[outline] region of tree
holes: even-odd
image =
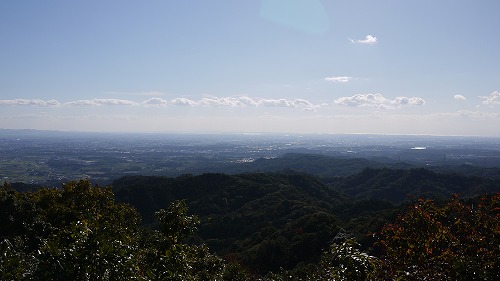
[[[34,252],[39,262],[35,274],[38,278],[48,280],[66,280],[70,279],[87,280],[120,280],[129,279],[135,275],[134,268],[134,255],[138,248],[138,229],[140,221],[140,216],[130,205],[114,203],[114,196],[110,187],[92,187],[88,179],[66,183],[61,189],[41,189],[28,195],[37,210],[39,220],[46,224],[41,233],[36,232],[31,235],[39,238],[38,251]]]
[[[430,200],[419,200],[398,217],[395,223],[386,225],[381,232],[378,244],[383,250],[386,263],[385,268],[387,274],[406,280],[426,280],[430,279],[449,280],[498,280],[500,275],[500,225],[500,193],[482,197],[477,204],[465,204],[455,195],[449,204],[439,205]]]
[[[135,209],[125,204],[115,204],[113,194],[110,187],[92,187],[88,180],[68,182],[61,189],[43,188],[33,192],[19,193],[5,185],[0,191],[1,211],[0,220],[7,223],[1,229],[2,249],[4,260],[0,269],[0,279],[5,280],[120,280],[129,279],[135,275],[133,263],[138,244],[138,227],[141,219]]]
[[[185,201],[175,201],[170,204],[168,209],[161,209],[155,213],[159,225],[160,231],[154,231],[149,233],[146,238],[143,255],[140,262],[141,271],[144,271],[144,280],[177,280],[181,281],[200,280],[221,280],[224,274],[225,264],[221,259],[214,255],[210,254],[208,247],[204,245],[190,245],[183,243],[183,239],[196,231],[196,225],[199,224],[199,219],[195,216],[187,216],[187,206]]]
[[[377,258],[359,250],[359,245],[354,239],[348,239],[341,243],[335,243],[331,244],[327,251],[323,253],[318,271],[314,277],[315,280],[325,280],[353,281],[357,280],[361,281],[370,280],[376,280],[376,274],[379,266],[379,262]]]
[[[197,217],[187,215],[187,206],[185,201],[173,201],[167,210],[159,210],[156,214],[159,225],[159,231],[140,227],[140,217],[136,210],[128,205],[115,203],[113,193],[110,187],[92,186],[88,180],[67,182],[61,189],[49,188],[42,188],[33,192],[20,193],[5,185],[0,190],[0,276],[0,280],[144,280],[227,280],[232,276],[245,277],[234,270],[226,272],[223,260],[211,254],[207,246],[186,244],[184,239],[195,232],[199,221]]]

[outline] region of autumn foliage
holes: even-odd
[[[381,232],[378,244],[382,249],[384,254],[383,259],[385,265],[382,271],[382,275],[405,280],[499,280],[500,274],[500,193],[484,196],[477,201],[465,203],[456,196],[447,204],[441,205],[429,200],[419,200],[398,217],[395,223],[386,225]]]

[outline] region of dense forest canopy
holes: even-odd
[[[60,188],[26,188],[31,191],[17,191],[6,183],[0,190],[0,233],[2,257],[0,269],[2,280],[163,280],[310,280],[423,280],[438,276],[440,280],[496,280],[500,273],[500,197],[498,180],[449,174],[440,174],[424,169],[396,170],[384,168],[368,168],[349,177],[320,178],[290,170],[278,173],[186,175],[174,178],[164,177],[130,176],[115,180],[111,187],[94,186],[87,180],[68,182]]]

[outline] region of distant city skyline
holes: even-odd
[[[220,0],[212,1],[62,1],[58,0],[40,1],[0,1],[0,129],[25,129],[108,132],[222,132],[461,135],[500,136],[500,15],[500,0],[468,1],[464,0],[420,1],[413,2],[390,0],[373,1],[281,0],[243,1]]]

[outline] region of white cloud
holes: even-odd
[[[348,97],[342,97],[334,101],[334,103],[338,105],[349,106],[373,106],[377,105],[390,103],[390,101],[385,98],[380,94],[356,94],[356,95]]]
[[[218,98],[220,97],[203,98],[197,102],[192,102],[197,105],[212,106],[224,106],[239,107],[254,106],[254,107],[259,105],[259,101],[246,96],[243,96],[239,97],[226,97]]]
[[[334,104],[343,106],[362,107],[366,106],[369,107],[377,107],[381,109],[391,109],[403,106],[410,105],[424,105],[426,101],[421,98],[417,97],[397,97],[393,100],[387,99],[383,95],[379,94],[370,94],[358,94],[348,97],[342,97],[335,100]]]
[[[239,96],[239,100],[240,100],[242,104],[252,106],[258,106],[258,102],[251,98],[244,96],[240,97]]]
[[[151,98],[141,103],[145,106],[147,107],[151,107],[149,106],[157,107],[166,106],[168,104],[167,100],[165,100],[161,98],[155,97],[156,98]]]
[[[423,98],[415,97],[396,97],[395,99],[391,101],[391,104],[398,105],[423,105],[425,104],[425,100],[421,99]]]
[[[319,105],[315,105],[308,101],[303,99],[288,100],[284,99],[262,99],[258,101],[258,104],[263,106],[270,107],[285,107],[302,108],[303,111],[316,111],[316,109],[320,107]]]
[[[500,105],[500,92],[496,91],[495,91],[488,96],[480,96],[479,98],[483,99],[482,104],[494,106],[492,105]]]
[[[65,103],[64,105],[67,106],[94,106],[98,105],[98,104],[91,100],[76,100],[78,101],[73,101]]]
[[[175,105],[188,106],[193,106],[197,105],[197,102],[194,101],[186,98],[176,98],[172,100],[171,99],[170,103]]]
[[[277,107],[289,107],[293,104],[291,102],[285,99],[261,99],[260,101],[259,99],[259,104],[264,106]]]
[[[95,99],[93,100],[96,104],[101,105],[121,105],[134,106],[139,104],[135,102],[134,101],[118,99]]]
[[[170,105],[190,106],[223,107],[276,107],[299,108],[309,111],[314,111],[322,105],[316,105],[304,99],[296,99],[292,100],[282,99],[257,99],[246,96],[239,97],[208,97],[198,100],[194,100],[182,97],[173,99],[169,101],[159,97],[153,97],[139,103],[133,101],[122,99],[85,99],[66,102],[61,104],[55,100],[50,100],[46,101],[37,99],[24,99],[0,100],[0,106],[16,105],[47,106],[83,107],[114,105],[131,106],[156,107],[164,107]]]
[[[56,100],[49,100],[45,102],[47,104],[45,105],[54,106],[58,106],[61,104]]]
[[[306,100],[302,99],[289,100],[285,99],[253,99],[246,96],[240,97],[224,97],[220,98],[218,97],[204,98],[196,102],[191,100],[183,99],[176,99],[170,103],[188,105],[218,106],[245,107],[250,106],[255,107],[261,106],[266,107],[294,107],[309,108],[313,108],[320,107],[313,104]]]
[[[199,100],[198,104],[201,105],[215,106],[219,106],[228,105],[228,104],[216,97],[212,97],[214,98],[204,98],[200,100]]]
[[[272,107],[309,108],[315,110],[315,108],[320,107],[319,105],[315,105],[308,101],[303,99],[288,100],[286,99],[255,99],[245,96],[239,97],[217,97],[203,98],[198,101],[193,100],[185,98],[177,98],[170,101],[170,104],[180,105],[197,106],[217,106],[240,107],[257,107],[261,106],[266,107]]]
[[[10,100],[0,100],[0,106],[51,106],[58,106],[61,104],[56,100],[50,100],[46,101],[38,99],[14,99]]]
[[[79,100],[65,103],[64,105],[69,106],[92,106],[111,105],[120,105],[133,106],[138,105],[138,103],[131,101],[127,100],[115,99],[93,99],[89,100]]]
[[[366,35],[365,39],[355,40],[349,38],[349,39],[352,43],[363,44],[372,45],[377,43],[377,38],[375,36],[371,35]]]
[[[301,99],[297,99],[292,102],[293,106],[299,107],[300,106],[310,107],[314,107],[314,105],[308,101]]]
[[[221,98],[216,97],[212,97],[210,98],[202,98],[198,103],[199,105],[210,106],[241,106],[241,102],[236,98],[225,97]]]
[[[452,97],[456,100],[462,101],[466,101],[467,100],[465,96],[458,94],[457,94]]]
[[[339,76],[337,77],[328,77],[324,78],[324,80],[333,82],[338,83],[344,83],[349,82],[352,78],[353,77],[343,76]]]

